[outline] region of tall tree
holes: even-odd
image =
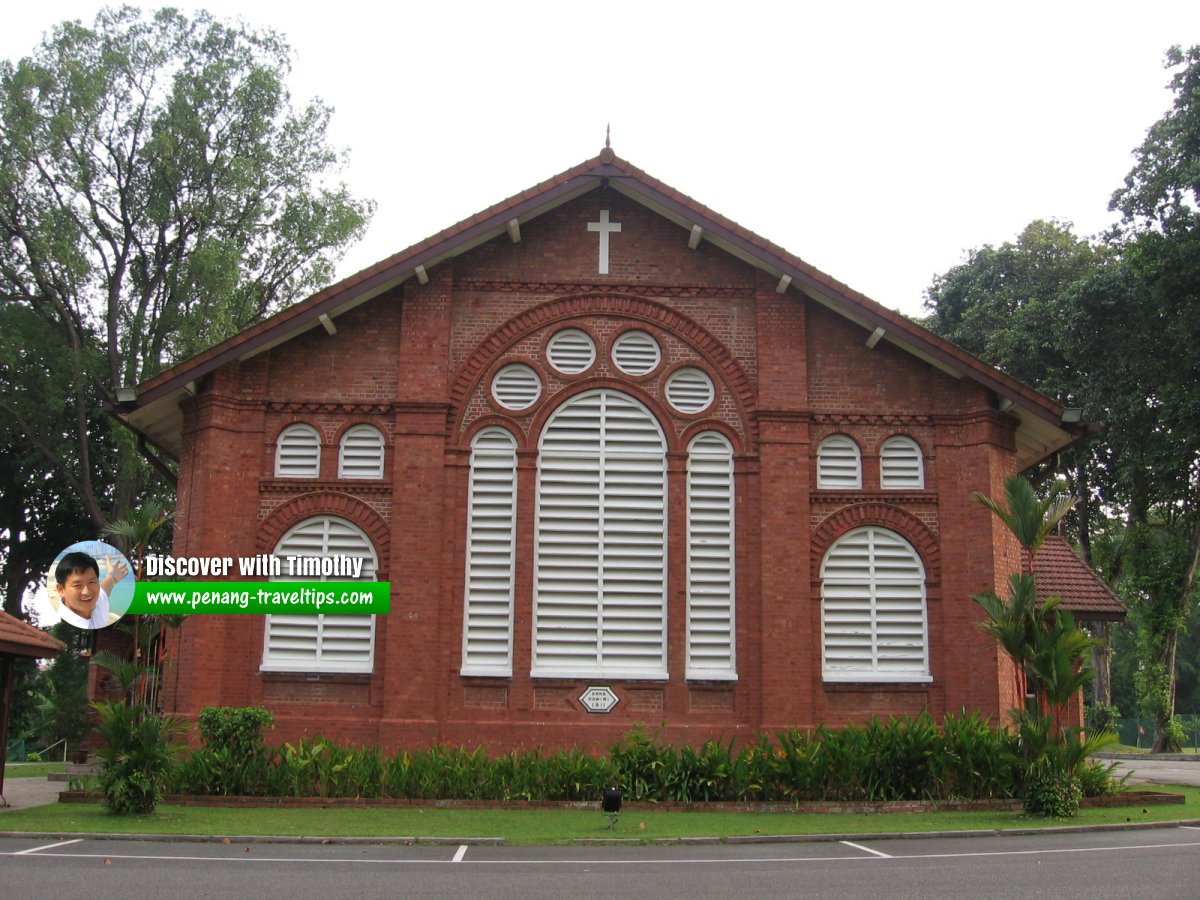
[[[1141,289],[1136,306],[1124,304],[1124,317],[1090,317],[1097,331],[1126,343],[1133,339],[1131,379],[1114,385],[1111,370],[1097,373],[1109,389],[1123,389],[1132,428],[1123,438],[1144,451],[1125,460],[1129,532],[1123,566],[1142,611],[1139,639],[1143,652],[1140,687],[1141,700],[1156,720],[1155,750],[1176,749],[1180,730],[1174,719],[1177,643],[1197,599],[1200,564],[1200,355],[1196,351],[1200,333],[1200,193],[1200,44],[1185,50],[1177,46],[1168,51],[1166,65],[1173,73],[1170,86],[1175,95],[1171,109],[1149,129],[1145,141],[1135,152],[1135,164],[1109,206],[1123,213],[1124,258]]]
[[[344,158],[329,145],[326,132],[331,110],[317,100],[293,109],[284,81],[290,68],[290,49],[278,34],[220,22],[202,11],[191,19],[170,8],[145,16],[135,9],[103,10],[90,28],[74,21],[61,24],[29,58],[0,66],[0,299],[34,311],[51,329],[67,378],[61,388],[66,402],[45,415],[0,396],[0,412],[16,422],[60,478],[74,486],[88,518],[98,529],[136,505],[147,471],[127,463],[99,477],[92,428],[97,401],[112,400],[115,388],[136,383],[326,283],[345,245],[362,234],[373,208],[330,180]],[[69,448],[31,438],[61,428],[66,421]]]

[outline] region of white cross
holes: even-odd
[[[599,248],[599,274],[609,274],[609,233],[621,232],[622,228],[621,223],[610,223],[608,210],[600,210],[600,222],[588,222],[588,230],[592,232],[599,232],[600,243]]]

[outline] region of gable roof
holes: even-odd
[[[1046,539],[1033,560],[1037,599],[1043,601],[1050,597],[1061,597],[1063,607],[1071,611],[1077,619],[1092,621],[1124,621],[1127,612],[1124,604],[1077,553],[1065,537],[1052,533]]]
[[[956,378],[974,380],[995,393],[999,409],[1018,417],[1017,452],[1022,468],[1032,465],[1088,433],[1086,424],[1064,424],[1062,406],[826,274],[797,257],[634,167],[606,147],[598,156],[484,210],[325,289],[142,383],[135,401],[110,412],[137,433],[174,456],[179,450],[182,416],[177,403],[195,390],[195,381],[225,364],[250,358],[321,324],[413,278],[424,279],[429,269],[510,231],[519,234],[520,225],[588,192],[609,187],[682,227],[681,240],[704,240],[778,279],[778,292],[807,297],[863,327],[873,348],[879,340],[887,341]]]
[[[0,654],[42,658],[54,657],[57,653],[65,648],[65,644],[50,635],[0,609]]]

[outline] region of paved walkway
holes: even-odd
[[[1117,775],[1130,774],[1126,784],[1177,784],[1193,786],[1200,786],[1200,755],[1193,755],[1189,758],[1180,756],[1174,756],[1170,758],[1151,758],[1129,754],[1120,756],[1103,756],[1117,764]]]
[[[59,792],[67,789],[68,783],[63,781],[52,782],[44,778],[21,778],[5,777],[2,802],[0,802],[0,815],[8,808],[16,809],[42,805],[57,802]]]

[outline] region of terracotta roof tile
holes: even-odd
[[[47,658],[55,656],[59,651],[65,649],[65,645],[47,633],[26,623],[0,609],[0,653],[15,655]]]
[[[1033,566],[1039,601],[1054,596],[1062,597],[1064,606],[1080,620],[1125,620],[1126,609],[1120,600],[1104,582],[1077,554],[1067,539],[1058,535],[1050,535],[1034,558]]]

